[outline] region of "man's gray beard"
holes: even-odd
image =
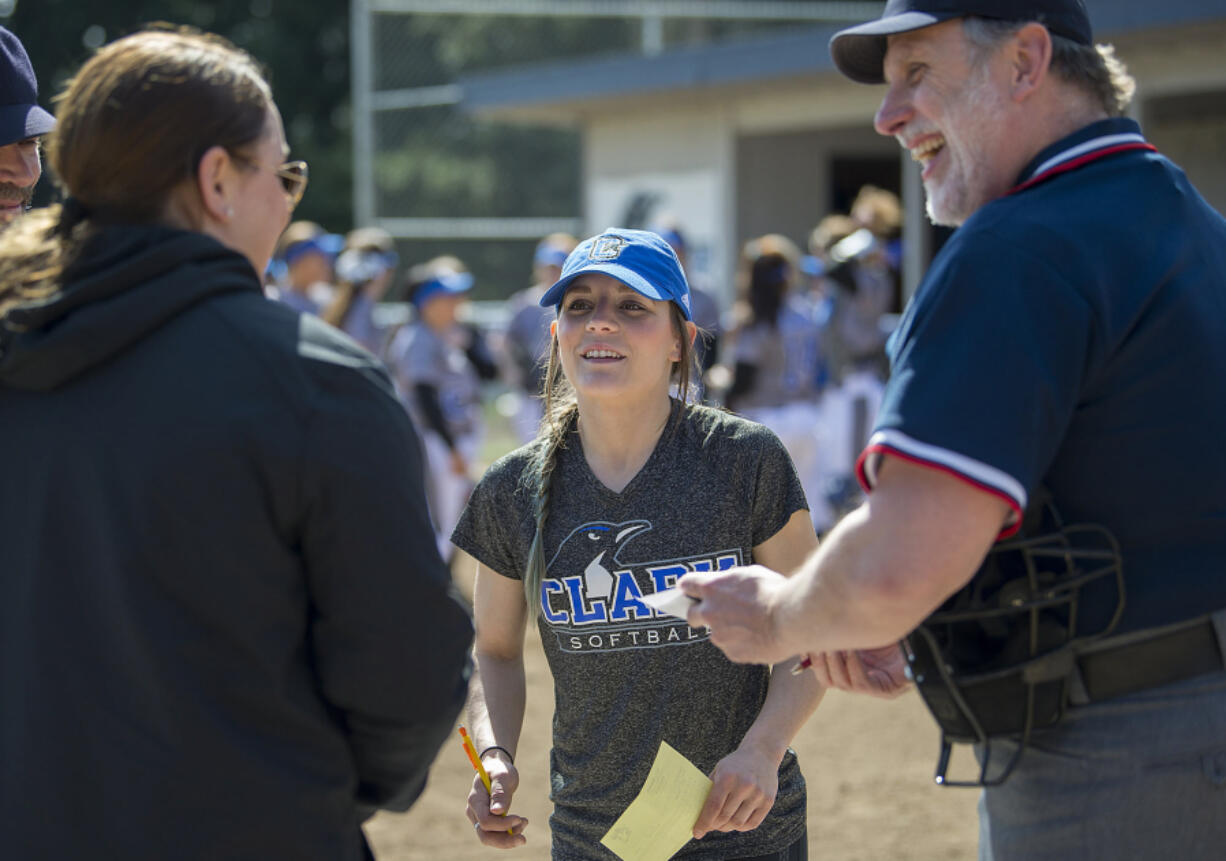
[[[31,206],[35,186],[23,187],[10,183],[0,183],[0,201],[20,201],[26,210]]]
[[[931,196],[925,192],[925,212],[927,217],[931,224],[938,226],[955,228],[960,225],[953,224],[945,224],[938,220],[933,209],[933,202]]]
[[[980,65],[974,70],[964,85],[966,89],[962,111],[965,115],[981,116],[994,114],[1000,107],[1002,102],[1000,94],[992,90],[988,85],[989,70],[986,65]],[[927,216],[932,223],[944,227],[955,228],[959,227],[980,208],[988,203],[990,199],[981,201],[968,212],[964,214],[955,213],[952,217],[940,222],[935,216],[932,199],[925,189],[925,209]],[[973,189],[980,174],[980,164],[965,166],[963,179],[966,192]]]

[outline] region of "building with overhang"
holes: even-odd
[[[583,142],[583,233],[614,225],[645,225],[666,214],[678,220],[688,236],[695,279],[729,298],[738,249],[746,239],[768,232],[781,232],[801,244],[822,215],[845,210],[862,184],[870,183],[900,192],[905,212],[904,283],[913,289],[941,238],[927,225],[917,168],[893,140],[876,135],[871,124],[883,88],[851,83],[835,71],[826,46],[837,26],[819,25],[776,30],[767,35],[660,52],[532,65],[462,78],[460,107],[479,116],[502,121],[555,124],[580,128]],[[1220,0],[1086,0],[1098,41],[1111,43],[1139,83],[1133,113],[1154,145],[1183,167],[1213,205],[1226,212],[1226,5]]]

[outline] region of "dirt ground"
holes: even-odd
[[[976,854],[976,790],[937,787],[932,780],[939,734],[915,692],[889,702],[831,692],[793,743],[808,785],[809,857],[834,861],[878,861],[882,859],[973,859]],[[549,854],[548,750],[553,703],[552,682],[535,629],[530,632],[525,656],[528,696],[525,724],[517,755],[522,784],[515,797],[514,810],[529,819],[527,846],[504,852],[481,846],[463,812],[473,772],[456,738],[439,752],[425,793],[407,814],[380,813],[365,828],[378,861],[547,861]],[[471,581],[471,562],[461,561],[456,564],[457,581],[467,594]]]

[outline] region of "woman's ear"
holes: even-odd
[[[551,321],[549,330],[551,338],[556,338],[557,332],[557,319]]]
[[[231,201],[234,192],[234,184],[236,179],[233,159],[224,147],[212,146],[201,157],[196,174],[196,184],[205,214],[216,221],[227,222],[235,215]]]
[[[681,337],[688,339],[689,345],[692,349],[697,333],[697,326],[691,321],[685,321],[683,333]],[[680,362],[682,358],[681,340],[678,338],[670,358],[671,362]]]

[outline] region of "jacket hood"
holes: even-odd
[[[63,289],[44,300],[13,307],[0,321],[0,385],[32,390],[51,390],[113,357],[187,309],[212,296],[235,291],[261,289],[258,277],[248,259],[204,234],[165,227],[135,226],[110,226],[91,237],[63,274]]]

